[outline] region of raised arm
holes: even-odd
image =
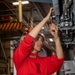
[[[50,18],[51,13],[53,9],[52,7],[51,7],[48,14],[39,24],[35,26],[31,32],[29,34],[35,38],[38,34],[41,29],[44,25]]]
[[[58,29],[57,25],[53,24],[48,25],[50,26],[50,32],[54,38],[55,43],[56,47],[56,54],[58,58],[60,58],[64,57],[63,51],[62,48],[60,41],[60,39],[58,33]]]

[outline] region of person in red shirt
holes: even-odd
[[[56,54],[52,55],[53,56],[42,57],[38,56],[38,52],[41,51],[42,46],[43,42],[43,37],[40,35],[38,35],[41,29],[50,18],[51,13],[53,8],[51,8],[47,16],[37,25],[28,33],[19,45],[17,49],[15,51],[13,57],[13,61],[15,65],[17,71],[17,75],[50,75],[55,72],[59,70],[61,67],[63,63],[64,59],[64,57],[62,47],[60,41],[60,39],[58,35],[58,29],[57,25],[53,24],[53,23],[49,25],[50,31],[50,32],[54,38],[55,43],[56,47]]]

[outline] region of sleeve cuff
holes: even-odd
[[[62,61],[60,60],[64,61],[64,55],[62,58],[58,58],[55,53],[52,57],[56,58],[58,61]]]

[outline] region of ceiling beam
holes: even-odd
[[[29,0],[27,1],[36,2],[41,2],[48,3],[52,3],[52,0]],[[23,1],[24,1],[25,0],[23,0]]]
[[[41,19],[43,19],[44,18],[39,9],[36,3],[33,2],[33,4],[37,10],[37,11],[39,14]]]

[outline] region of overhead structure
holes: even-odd
[[[39,2],[48,3],[52,3],[52,0],[29,0],[27,1],[35,2]],[[23,1],[24,1],[25,0],[23,0]]]

